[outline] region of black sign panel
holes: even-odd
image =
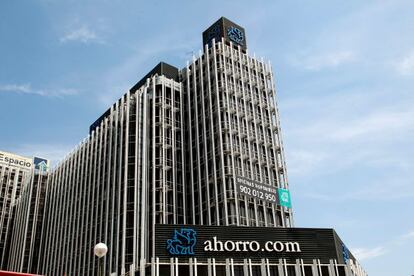
[[[319,259],[323,262],[328,262],[332,259],[336,259],[339,263],[343,263],[346,259],[343,255],[343,245],[333,229],[295,228],[285,228],[221,226],[181,225],[156,225],[155,256],[160,258],[163,261],[169,261],[172,256],[181,259],[196,258],[199,260],[205,260],[209,258],[215,258],[223,261],[227,258],[232,258],[237,261],[241,261],[247,258],[259,261],[264,258],[275,261],[281,258],[285,258],[290,262],[294,262],[298,259],[302,259],[306,263],[311,263],[315,259]],[[348,258],[354,259],[352,255],[349,254]]]
[[[204,45],[208,44],[210,46],[213,39],[217,42],[221,41],[221,38],[225,38],[226,41],[231,42],[235,45],[239,45],[244,50],[248,49],[247,48],[246,36],[244,28],[237,24],[231,21],[224,17],[222,17],[212,25],[205,31],[203,33],[203,43]]]
[[[243,177],[237,175],[236,179],[237,193],[253,198],[259,199],[267,202],[277,204],[277,188]]]

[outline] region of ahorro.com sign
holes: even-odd
[[[326,260],[337,259],[340,263],[343,258],[337,254],[340,252],[339,238],[333,229],[295,228],[256,227],[234,226],[213,226],[191,225],[156,225],[155,244],[155,254],[162,260],[168,260],[172,257],[181,258],[196,258],[200,260],[211,258],[221,259],[232,258],[235,260],[241,260],[247,258],[259,260],[265,258],[276,260],[282,258],[293,260],[300,259],[311,262],[314,259]]]
[[[211,240],[207,240],[203,242],[204,247],[204,251],[215,251],[224,252],[222,251],[231,252],[256,252],[260,251],[275,252],[301,252],[300,245],[298,242],[269,241],[267,241],[262,244],[259,242],[254,240],[252,241],[239,241],[231,240],[221,241],[215,236]]]
[[[279,241],[267,241],[262,243],[255,240],[250,241],[242,240],[221,240],[215,236],[210,239],[204,240],[202,243],[204,252],[256,252],[260,251],[273,252],[301,252],[300,245],[298,242],[285,241],[287,242]],[[172,255],[195,255],[194,249],[197,243],[197,231],[191,227],[187,227],[185,228],[175,229],[173,232],[172,238],[167,240],[166,245],[168,252]]]

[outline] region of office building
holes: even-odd
[[[42,239],[43,245],[41,254],[43,258],[39,260],[39,273],[50,275],[96,275],[96,259],[93,254],[93,248],[98,240],[108,244],[109,252],[106,262],[105,273],[116,271],[121,274],[129,270],[131,264],[139,265],[143,258],[149,259],[150,244],[156,223],[187,223],[186,218],[184,183],[185,178],[183,140],[183,92],[182,85],[178,80],[178,69],[161,62],[154,69],[123,96],[99,119],[90,128],[91,133],[54,171],[50,178],[49,189],[46,198],[47,209],[45,216],[46,225]]]
[[[97,275],[98,261],[93,252],[94,245],[103,241],[108,247],[108,253],[104,258],[104,275],[170,275],[174,276],[201,275],[215,276],[228,275],[276,275],[281,276],[300,275],[337,276],[366,275],[351,253],[332,229],[317,229],[295,228],[286,169],[278,110],[275,99],[275,82],[270,64],[249,55],[244,28],[225,18],[221,18],[203,33],[203,51],[182,69],[161,62],[118,100],[90,126],[89,134],[47,177],[40,244],[37,250],[38,259],[29,259],[31,272],[46,275]],[[26,220],[21,213],[15,217],[18,227]],[[24,204],[27,192],[20,201]],[[22,271],[26,267],[13,267]],[[25,261],[8,260],[13,263]]]
[[[276,104],[273,75],[269,64],[250,56],[247,51],[244,29],[224,18],[220,19],[203,33],[204,43],[204,51],[181,71],[182,81],[186,92],[187,108],[186,112],[188,145],[190,149],[189,154],[189,181],[192,185],[191,209],[195,211],[192,218],[193,224],[220,225],[229,225],[289,227],[293,225],[292,209],[284,207],[276,203],[276,199],[264,198],[265,194],[261,194],[264,200],[246,195],[240,186],[243,181],[265,185],[274,190],[278,188],[288,189],[278,112]]]

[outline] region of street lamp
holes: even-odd
[[[107,245],[103,243],[99,243],[95,245],[94,250],[95,255],[99,258],[98,261],[98,274],[99,276],[103,276],[104,274],[103,258],[106,254],[108,250]]]

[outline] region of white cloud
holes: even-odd
[[[99,37],[96,33],[86,26],[81,26],[81,27],[74,30],[67,32],[64,36],[60,38],[60,42],[64,43],[67,42],[75,42],[77,41],[86,44],[94,42],[97,43],[104,43],[103,39]]]
[[[31,87],[31,84],[7,84],[3,85],[0,85],[0,92],[7,93],[28,94],[36,95],[40,96],[49,97],[61,97],[75,95],[79,93],[80,92],[75,89],[62,88],[56,89],[35,89]]]
[[[402,236],[403,239],[409,239],[414,238],[414,231],[412,231]]]
[[[413,51],[398,62],[397,61],[396,67],[398,72],[403,75],[414,75],[414,49]]]
[[[293,62],[294,65],[302,67],[307,70],[314,71],[323,70],[321,69],[338,67],[338,66],[349,63],[355,60],[355,54],[351,51],[346,50],[340,51],[330,52],[326,53],[307,56],[306,57],[296,58]]]
[[[359,66],[352,69],[354,72],[361,75],[366,72],[370,74],[377,74],[377,82],[389,76],[389,70],[395,70],[404,75],[414,75],[414,49],[406,56],[396,62],[395,57],[406,51],[407,45],[413,45],[412,26],[407,19],[410,15],[408,11],[412,10],[412,1],[378,1],[371,3],[365,1],[350,13],[342,14],[327,24],[315,30],[316,32],[304,38],[299,37],[297,45],[289,49],[296,52],[290,60],[291,65],[306,70],[316,71],[326,68],[333,68],[345,64],[352,63]],[[398,14],[399,16],[390,20],[390,14]],[[312,31],[311,25],[308,31]]]
[[[289,179],[297,188],[298,194],[305,199],[333,203],[339,205],[350,202],[363,205],[367,202],[389,202],[414,198],[414,184],[412,156],[413,152],[411,143],[414,138],[414,113],[411,108],[414,102],[414,98],[403,91],[394,92],[392,101],[386,101],[390,98],[385,94],[378,91],[362,93],[358,91],[349,91],[345,93],[339,93],[318,97],[301,97],[296,100],[290,99],[287,105],[282,105],[285,110],[281,112],[286,115],[287,121],[282,120],[282,125],[287,122],[284,132]]]
[[[384,93],[377,91],[361,91],[357,90],[320,97],[301,97],[296,100],[292,99],[285,105],[281,104],[284,117],[291,118],[287,121],[282,120],[282,124],[288,123],[285,128],[286,150],[289,173],[311,176],[325,172],[329,173],[346,168],[361,166],[368,166],[382,168],[397,168],[406,171],[413,168],[409,153],[411,149],[410,144],[414,136],[414,112],[412,108],[414,98],[403,91],[395,91],[391,101],[388,93]]]
[[[363,139],[370,139],[376,135],[391,135],[398,130],[414,129],[414,111],[410,110],[405,110],[401,111],[397,110],[395,111],[383,111],[373,112],[362,117],[344,123],[332,128],[329,135],[334,141],[344,141],[349,142],[350,139],[360,138]],[[377,138],[381,136],[377,136]]]
[[[352,252],[358,261],[361,261],[371,259],[396,251],[402,245],[407,244],[407,240],[414,238],[414,231],[410,231],[410,232],[392,239],[383,243],[382,245],[371,248],[363,247],[359,247],[353,248]]]
[[[413,136],[414,124],[414,112],[404,110],[400,112],[385,111],[381,112],[375,112],[358,118],[341,119],[332,114],[313,117],[313,122],[303,121],[303,126],[285,128],[288,136],[286,153],[289,173],[295,176],[313,176],[323,174],[330,174],[356,166],[368,166],[382,168],[398,168],[405,171],[413,168],[412,163],[404,152],[390,150],[400,145],[404,147]]]
[[[352,251],[358,261],[359,261],[376,258],[377,257],[386,254],[387,252],[384,247],[380,246],[373,248],[356,248],[353,250]]]

